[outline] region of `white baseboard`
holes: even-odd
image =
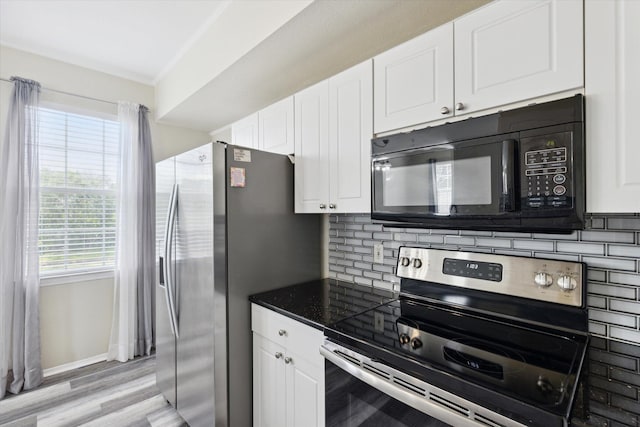
[[[94,356],[84,359],[68,363],[50,368],[44,369],[43,373],[44,377],[46,377],[68,371],[89,365],[107,360],[107,353]]]

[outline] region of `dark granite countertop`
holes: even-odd
[[[387,290],[345,282],[333,279],[321,279],[252,295],[248,298],[252,302],[270,309],[321,330],[326,326],[352,315],[356,314],[395,298],[397,294]]]
[[[586,387],[586,394],[577,391],[584,396],[576,402],[571,427],[607,427],[640,426],[640,345],[608,340],[595,336],[591,338],[588,351],[587,374],[581,381],[582,387]],[[385,290],[329,279],[321,279],[249,296],[250,301],[321,330],[332,323],[374,307],[394,298],[398,295]],[[585,409],[588,416],[584,419]]]

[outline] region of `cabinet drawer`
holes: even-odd
[[[288,352],[295,353],[313,363],[323,364],[323,359],[319,352],[319,348],[324,339],[324,335],[322,331],[314,328],[258,305],[252,303],[252,331],[286,348]]]

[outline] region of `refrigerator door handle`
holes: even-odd
[[[179,337],[178,325],[177,320],[175,302],[175,298],[173,294],[173,273],[172,269],[173,265],[172,252],[173,240],[178,198],[178,185],[174,184],[170,199],[169,208],[165,231],[165,241],[163,270],[165,293],[169,314],[171,329],[174,336]]]

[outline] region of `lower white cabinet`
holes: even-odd
[[[288,426],[323,427],[325,423],[324,402],[325,397],[324,382],[324,360],[318,350],[323,341],[323,332],[252,303],[253,357],[253,427],[283,427]]]

